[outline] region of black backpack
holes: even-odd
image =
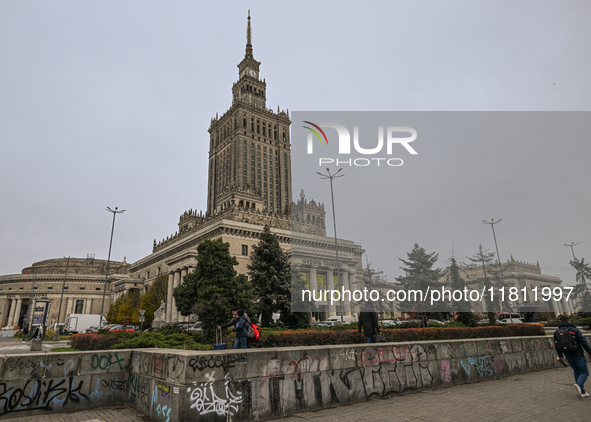
[[[563,352],[570,353],[577,351],[578,347],[578,342],[575,333],[570,332],[567,327],[560,328],[554,333],[555,343],[557,349]]]

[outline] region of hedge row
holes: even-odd
[[[402,342],[434,340],[469,339],[497,337],[530,336],[546,335],[542,325],[535,324],[511,324],[502,326],[492,326],[468,328],[441,328],[437,327],[400,329],[382,329],[388,342]],[[365,343],[367,339],[356,330],[342,331],[285,331],[280,334],[264,334],[255,345],[255,347],[289,347],[321,345],[352,344]],[[228,346],[232,347],[233,336],[228,337]]]
[[[117,333],[120,335],[108,334],[77,334],[72,336],[70,343],[72,348],[83,351],[94,350],[119,349],[148,348],[171,348],[193,350],[209,350],[213,349],[213,345],[205,345],[198,342],[203,336],[196,336],[186,333],[170,333],[166,334],[158,332],[149,332],[147,333]]]
[[[432,340],[470,339],[497,337],[528,336],[545,335],[543,325],[533,324],[508,324],[510,325],[467,328],[460,327],[446,328],[436,327],[400,329],[386,329],[382,330],[389,342],[410,342]],[[71,347],[80,350],[102,350],[114,348],[148,348],[152,347],[169,348],[177,348],[195,350],[207,350],[213,347],[208,344],[204,345],[196,341],[195,337],[189,334],[173,333],[165,335],[157,332],[120,336],[96,334],[81,334],[73,335],[70,341]],[[266,332],[252,347],[291,347],[321,345],[355,344],[366,343],[366,338],[356,330],[328,330],[324,331],[308,330],[298,331]],[[228,347],[232,349],[235,339],[234,333],[224,337],[224,342],[228,342]]]

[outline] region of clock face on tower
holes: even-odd
[[[256,71],[251,69],[249,72],[250,76],[254,77],[258,76],[257,75]]]

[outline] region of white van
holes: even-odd
[[[343,315],[342,320],[344,324],[349,324],[355,322],[357,322],[357,317],[355,316],[344,316]],[[338,316],[331,316],[326,320],[329,321],[339,322],[341,321],[341,317],[340,315]]]

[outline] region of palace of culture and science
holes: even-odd
[[[151,254],[133,263],[111,261],[104,308],[105,315],[110,305],[123,294],[136,288],[143,295],[155,279],[164,274],[168,274],[168,300],[157,312],[155,322],[162,324],[189,321],[176,310],[172,292],[195,267],[198,244],[207,239],[219,239],[230,244],[230,253],[239,261],[235,271],[246,274],[253,245],[257,244],[265,225],[275,234],[284,250],[291,253],[291,261],[312,289],[331,289],[341,286],[349,290],[363,288],[362,246],[352,241],[338,239],[340,284],[337,276],[334,238],[326,237],[325,212],[324,205],[307,199],[302,191],[297,202],[292,201],[290,122],[288,111],[268,109],[266,104],[267,86],[260,74],[261,63],[254,58],[249,13],[245,56],[238,65],[238,78],[232,87],[232,104],[226,112],[212,119],[209,129],[208,190],[206,211],[188,210],[180,215],[177,232],[159,242],[154,241]],[[34,263],[19,274],[0,276],[0,326],[21,326],[31,315],[30,308],[37,310],[36,302],[45,303],[48,308],[47,323],[64,322],[70,313],[100,314],[106,271],[105,261],[89,257],[85,259],[51,259]],[[520,263],[513,260],[505,266],[515,269],[515,286],[526,282],[537,285],[560,286],[560,278],[541,274],[539,265]],[[339,306],[320,301],[318,310],[326,317],[340,313]],[[60,296],[66,265],[69,265],[67,285],[60,310]],[[570,312],[566,304],[557,303],[555,312]],[[345,301],[344,316],[356,311]],[[381,309],[391,318],[395,309],[393,302],[390,309]]]

